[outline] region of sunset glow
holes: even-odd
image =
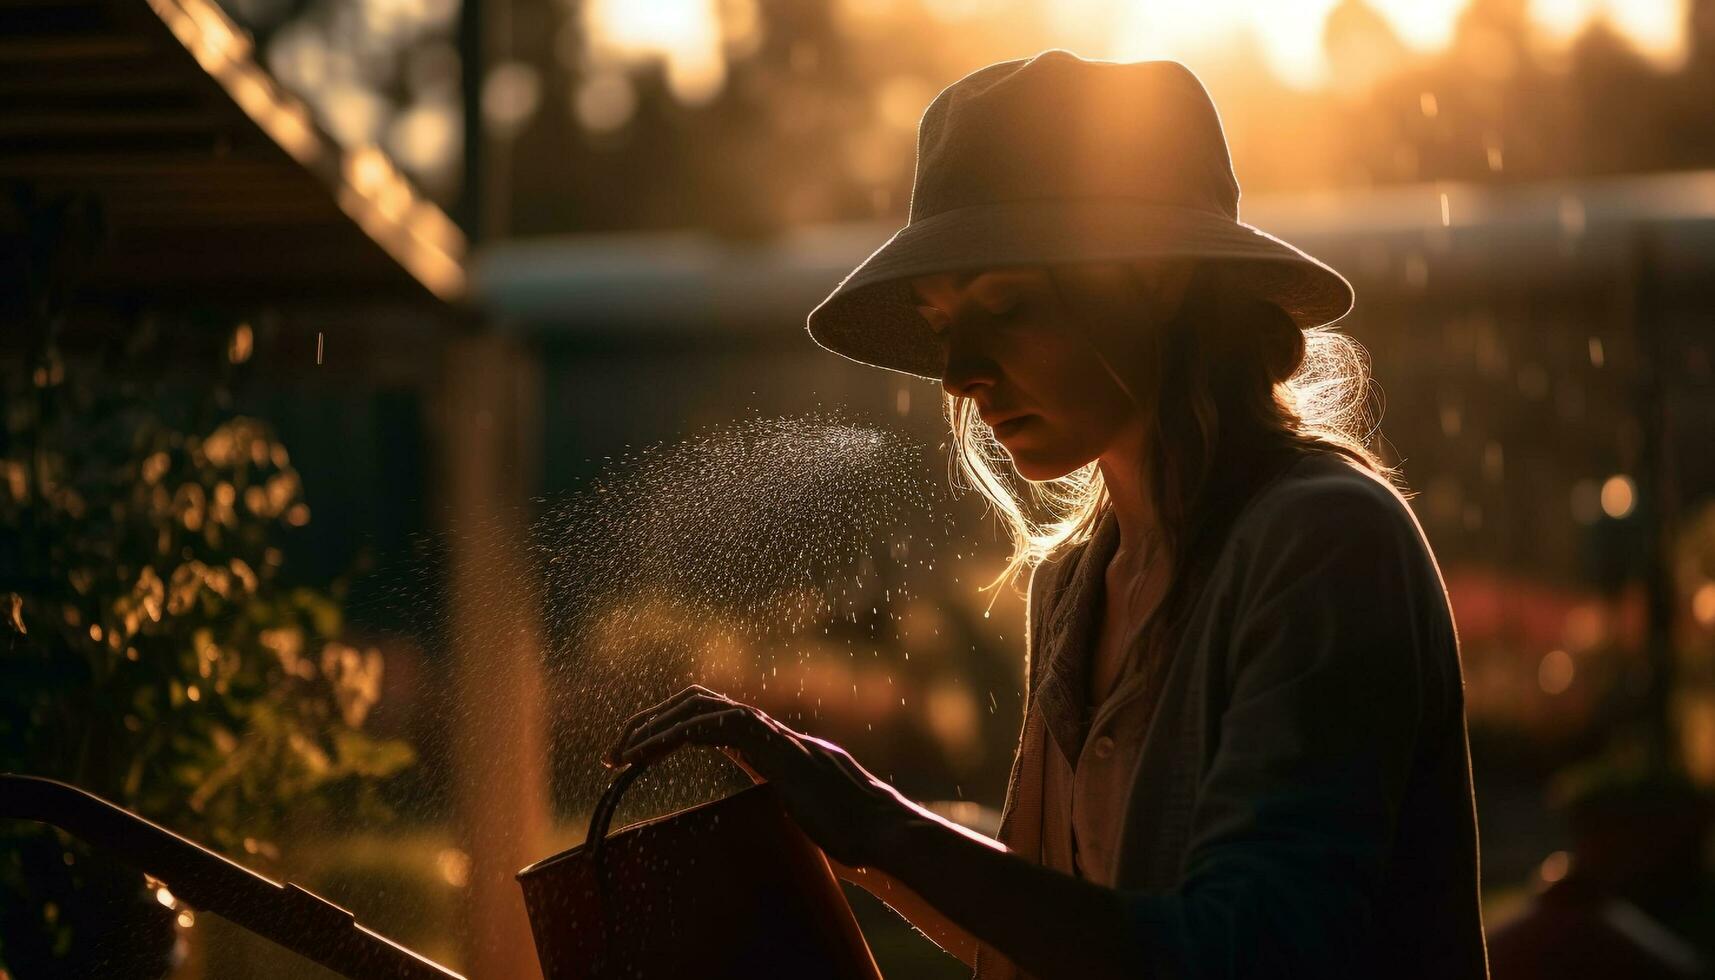
[[[625,62],[656,58],[665,63],[667,81],[680,101],[699,104],[718,93],[725,79],[725,62],[721,47],[722,21],[716,0],[652,0],[646,4],[621,0],[596,0],[585,7],[586,22],[597,54]]]
[[[1309,89],[1327,85],[1329,68],[1323,47],[1323,23],[1341,0],[1154,0],[1041,0],[1007,3],[990,0],[921,0],[921,10],[943,22],[975,22],[1007,16],[1034,27],[1019,38],[1020,50],[1062,46],[1090,57],[1123,60],[1170,58],[1193,61],[1248,42],[1260,50],[1270,71],[1286,82]],[[633,59],[658,58],[688,92],[703,93],[722,84],[722,11],[735,5],[714,0],[659,0],[647,4],[604,2],[589,7],[589,26],[596,42]],[[1545,45],[1564,45],[1593,22],[1604,21],[1648,57],[1666,66],[1683,55],[1685,0],[1530,0],[1527,10]],[[1427,55],[1448,46],[1469,0],[1367,0],[1409,50]],[[908,7],[910,1],[842,0],[843,15],[859,20],[884,18]],[[1033,17],[1016,18],[1020,6],[1037,6]]]

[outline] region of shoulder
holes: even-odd
[[[1434,554],[1404,496],[1381,476],[1342,456],[1301,460],[1260,492],[1241,515],[1226,559],[1224,589],[1231,626],[1224,663],[1233,684],[1261,691],[1296,677],[1313,698],[1327,697],[1337,704],[1348,692],[1361,689],[1372,703],[1389,705],[1401,718],[1428,725],[1449,725],[1463,698],[1457,636],[1448,595]]]
[[[1236,616],[1264,630],[1280,629],[1287,623],[1370,649],[1391,647],[1401,654],[1437,661],[1456,658],[1456,637],[1449,600],[1438,564],[1421,527],[1404,496],[1386,479],[1342,455],[1302,459],[1261,491],[1241,515],[1227,563],[1225,584],[1237,598]]]
[[[1339,454],[1318,455],[1299,460],[1260,491],[1239,515],[1215,576],[1219,585],[1237,595],[1242,607],[1313,602],[1312,596],[1340,596],[1346,617],[1363,607],[1378,616],[1390,610],[1435,633],[1450,632],[1451,612],[1440,567],[1418,520],[1402,493],[1383,477]]]
[[[1260,491],[1244,509],[1233,526],[1233,538],[1244,557],[1257,558],[1257,549],[1319,552],[1337,546],[1428,551],[1422,529],[1403,494],[1386,479],[1337,452],[1314,453],[1295,462]]]

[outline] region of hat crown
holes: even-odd
[[[819,344],[854,360],[929,379],[943,376],[945,351],[918,309],[910,281],[923,275],[1024,265],[1121,262],[1176,257],[1223,263],[1231,288],[1278,307],[1305,329],[1337,320],[1353,307],[1352,287],[1338,272],[1306,253],[1238,219],[1239,189],[1219,116],[1200,79],[1173,60],[1124,63],[1086,60],[1056,49],[975,70],[939,93],[924,113],[918,131],[916,170],[907,224],[849,273],[807,317],[807,329]]]
[[[1121,63],[1087,60],[1057,48],[1029,58],[999,63],[977,70],[944,89],[926,109],[919,126],[916,168],[908,219],[911,223],[961,207],[1002,202],[1080,198],[1110,198],[1209,211],[1237,221],[1239,189],[1218,113],[1202,82],[1184,65],[1170,60]]]

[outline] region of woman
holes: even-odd
[[[1200,81],[1176,62],[1105,63],[1055,51],[982,69],[944,90],[924,112],[909,222],[811,313],[808,330],[821,345],[868,364],[942,381],[960,466],[1014,529],[1010,574],[1029,566],[1026,715],[996,841],[915,806],[837,747],[698,686],[633,717],[608,755],[611,765],[654,758],[686,743],[715,745],[780,790],[791,813],[845,877],[872,890],[983,977],[1486,977],[1479,909],[1477,846],[1457,640],[1438,568],[1413,514],[1361,440],[1362,348],[1320,328],[1351,308],[1351,286],[1327,265],[1237,220],[1238,190],[1218,117]]]

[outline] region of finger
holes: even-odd
[[[665,756],[685,744],[700,744],[740,750],[742,719],[750,715],[745,708],[727,708],[718,710],[683,721],[625,748],[619,756],[620,762],[630,764],[645,764]]]
[[[675,726],[633,746],[621,756],[622,761],[634,764],[644,764],[655,760],[685,744],[696,744],[729,748],[739,751],[755,771],[766,778],[771,776],[769,742],[772,732],[749,707],[739,706],[705,714]]]
[[[707,697],[699,695],[685,699],[671,708],[645,720],[622,741],[615,746],[615,757],[621,759],[630,748],[672,728],[706,714],[722,711],[741,706],[730,700],[719,696]]]
[[[672,723],[685,720],[687,707],[694,707],[708,704],[699,699],[685,698],[654,714],[644,716],[628,727],[626,731],[604,751],[602,762],[610,768],[620,767],[622,755],[635,744],[664,730],[663,725],[670,728]]]
[[[712,695],[716,693],[693,683],[681,689],[669,697],[631,715],[622,726],[622,731],[629,731],[648,719],[683,702],[688,699],[704,695]]]
[[[664,712],[674,709],[686,701],[703,696],[721,697],[714,692],[700,685],[693,684],[682,689],[670,697],[630,716],[621,727],[620,734],[603,755],[603,762],[611,766],[615,764],[620,750],[633,739],[636,730]]]
[[[688,687],[680,690],[668,697],[630,715],[621,725],[618,741],[622,741],[640,725],[661,712],[676,705],[694,693],[692,688]]]

